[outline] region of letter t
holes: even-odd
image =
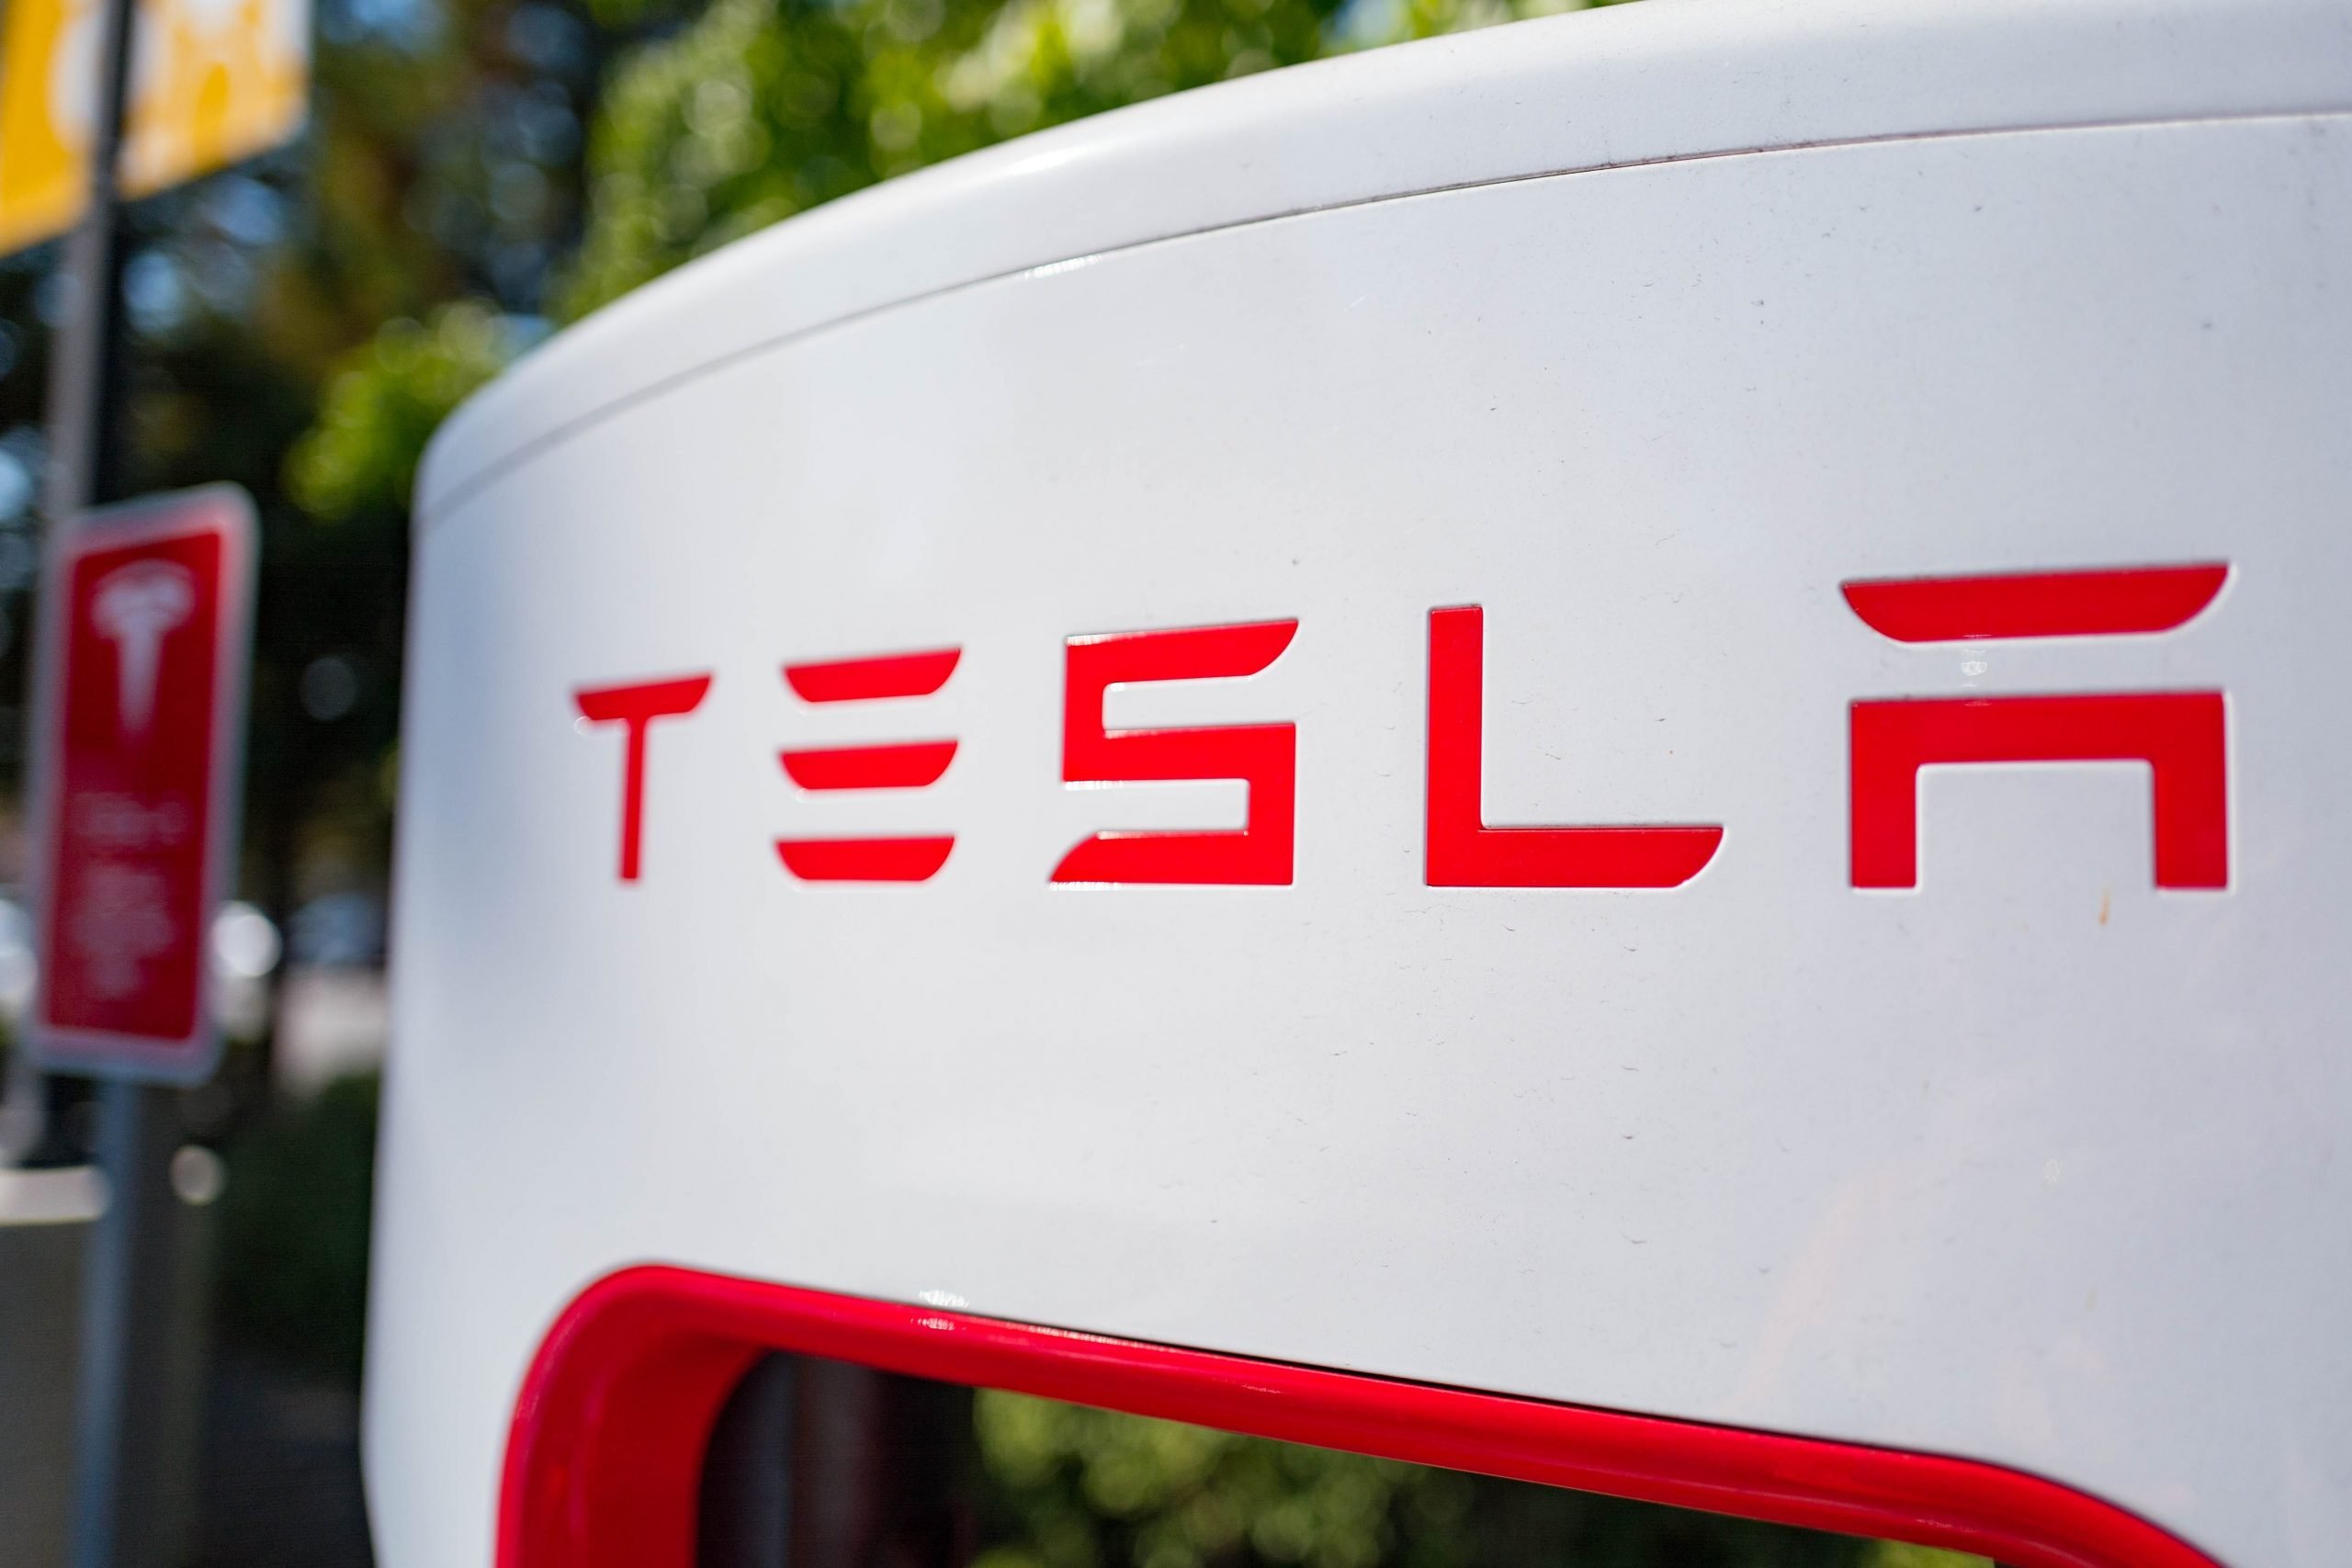
[[[698,705],[710,687],[712,677],[706,673],[684,678],[578,690],[574,696],[581,715],[592,724],[621,723],[626,727],[619,879],[625,883],[639,880],[648,728],[654,718],[687,715]]]

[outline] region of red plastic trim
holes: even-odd
[[[779,753],[784,772],[797,787],[811,791],[922,788],[933,784],[943,775],[956,755],[958,742],[946,740],[786,750]]]
[[[770,1349],[803,1352],[932,1379],[1007,1390],[1302,1443],[1822,1529],[1882,1536],[1990,1555],[2019,1568],[2218,1568],[2211,1559],[2143,1519],[2053,1482],[1974,1461],[1642,1416],[1035,1327],[959,1314],[661,1267],[634,1267],[594,1283],[557,1319],[526,1374],[509,1437],[499,1518],[498,1568],[692,1568],[701,1456],[718,1406],[756,1356]]]
[[[1902,643],[2162,632],[2178,627],[2206,608],[2218,594],[2231,570],[2225,562],[1969,577],[1859,581],[1844,583],[1842,592],[1858,617],[1883,635]]]
[[[955,671],[960,658],[960,648],[913,653],[791,664],[783,669],[787,683],[804,701],[816,704],[922,696],[937,693]]]

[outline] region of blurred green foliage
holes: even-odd
[[[1208,1563],[1261,1561],[1320,1568],[1368,1568],[1379,1562],[1408,1568],[1448,1568],[1463,1560],[1455,1544],[1472,1497],[1468,1478],[1457,1474],[995,1392],[984,1392],[975,1399],[975,1424],[985,1462],[1014,1521],[1013,1544],[994,1546],[977,1561],[974,1568],[1094,1568],[1097,1564],[1133,1563],[1138,1568],[1202,1568]]]
[[[558,321],[575,319],[711,248],[878,181],[1042,128],[1216,81],[1398,40],[1581,7],[1589,0],[715,0],[696,17],[618,55],[605,79],[589,137],[580,242],[547,292],[546,309]],[[322,517],[403,501],[431,423],[414,416],[436,407],[453,361],[416,351],[419,328],[403,319],[342,362],[322,423],[296,452],[294,491]],[[598,15],[626,20],[642,14],[626,4]]]
[[[379,1079],[371,1075],[337,1079],[311,1100],[280,1104],[223,1148],[228,1178],[222,1196],[216,1308],[219,1327],[228,1342],[356,1385],[360,1369],[364,1329],[369,1225]]]
[[[1586,0],[846,0],[841,4],[719,0],[679,35],[642,48],[616,66],[591,142],[588,220],[582,245],[556,299],[560,313],[575,317],[708,248],[868,184],[1024,133],[1177,91],[1361,48],[1582,6]]]
[[[513,357],[519,335],[514,322],[477,300],[465,300],[439,308],[423,325],[403,317],[390,323],[346,362],[327,383],[318,419],[295,445],[288,460],[288,486],[297,502],[319,516],[341,517],[372,508],[407,509],[417,456],[441,421]]]
[[[1982,1558],[1793,1529],[1255,1438],[987,1390],[975,1398],[974,1421],[997,1515],[976,1568],[1992,1568]]]
[[[1896,1542],[1875,1542],[1867,1555],[1862,1568],[1996,1568],[1989,1559]]]
[[[263,531],[240,892],[280,919],[320,893],[380,890],[388,875],[391,803],[386,769],[398,725],[408,539],[407,487],[425,436],[469,386],[513,355],[542,310],[546,279],[580,233],[587,106],[614,52],[681,22],[664,0],[608,13],[593,0],[315,0],[313,113],[300,142],[126,209],[121,432],[101,481],[109,497],[229,479],[255,495]],[[51,333],[63,299],[54,243],[0,258],[0,878],[6,878],[33,581],[40,556],[44,397]],[[261,1098],[242,1079],[234,1121]],[[322,705],[314,694],[344,687],[353,695]]]

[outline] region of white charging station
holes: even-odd
[[[1254,1388],[1230,1418],[1294,1434],[1240,1367],[1283,1368],[1327,1439],[1723,1506],[1999,1550],[2015,1563],[2327,1568],[2352,1537],[2352,7],[2335,0],[1655,0],[1247,79],[1034,137],[861,195],[724,249],[563,334],[477,399],[436,441],[420,490],[366,1443],[375,1529],[388,1568],[605,1562],[532,1532],[591,1473],[529,1448],[573,1358],[681,1313],[712,1346],[828,1323],[831,1350],[1216,1420],[1218,1379]],[[645,1487],[692,1470],[695,1410],[637,1426]],[[1753,1480],[1790,1443],[1786,1486],[1677,1481],[1679,1435]],[[1478,1456],[1516,1413],[1578,1466]],[[1464,1403],[1375,1421],[1379,1388],[1459,1391]],[[626,1408],[571,1393],[578,1442]]]

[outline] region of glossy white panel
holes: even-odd
[[[638,399],[473,491],[423,535],[403,773],[396,993],[368,1396],[371,1495],[391,1568],[485,1562],[500,1445],[525,1359],[561,1303],[605,1269],[650,1258],[891,1298],[945,1291],[982,1313],[1553,1398],[1968,1455],[2044,1472],[2141,1510],[2235,1564],[2319,1566],[2352,1530],[2346,1019],[2346,588],[2352,581],[2352,125],[2309,118],[1911,140],[1565,175],[1365,205],[1135,248],[876,311]],[[1917,893],[1857,893],[1848,882],[1847,709],[1861,697],[2218,687],[2232,705],[2233,886],[2222,894],[2154,890],[2145,773],[2110,766],[1931,774]],[[1060,784],[1062,639],[1075,634],[1296,616],[1290,651],[1250,681],[1114,694],[1113,723],[1295,721],[1300,795],[1295,885],[1246,889],[1049,887],[1057,857],[1093,829],[1232,823],[1235,786]],[[1678,891],[1430,889],[1420,868],[1427,614],[1466,602],[1486,607],[1490,820],[1723,823],[1715,862]],[[2219,559],[2233,577],[2211,612],[2162,637],[1905,649],[1871,633],[1838,597],[1849,579]],[[704,707],[654,729],[642,881],[616,883],[618,734],[572,724],[577,685],[709,670]],[[910,799],[802,796],[777,772],[781,745],[943,736],[963,747],[942,784]],[[768,846],[780,834],[953,830],[946,869],[915,887],[811,887],[788,879]],[[783,661],[955,644],[964,663],[939,696],[860,714],[797,703]]]

